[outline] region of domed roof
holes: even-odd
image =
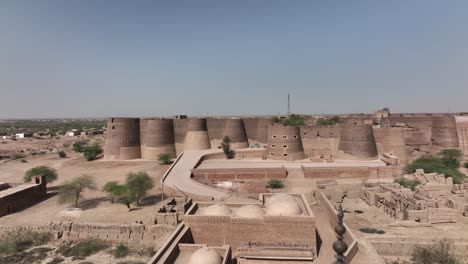
[[[214,249],[206,247],[202,247],[193,253],[190,258],[189,263],[190,264],[221,264],[223,259],[222,258],[220,254]]]
[[[212,216],[227,216],[232,215],[232,210],[228,207],[222,204],[214,204],[202,210],[201,215]]]
[[[285,194],[278,194],[271,197],[268,201],[266,207],[266,214],[274,216],[289,216],[300,215],[302,214],[302,210],[295,198],[289,195]]]
[[[248,218],[262,218],[265,213],[263,209],[256,205],[245,205],[241,207],[235,212],[235,214],[237,217]]]

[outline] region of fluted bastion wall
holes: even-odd
[[[433,144],[442,147],[459,147],[458,137],[455,120],[454,116],[437,116],[433,117],[432,132],[432,140]]]
[[[340,141],[338,147],[338,149],[343,151],[344,153],[349,154],[355,157],[364,159],[375,158],[377,157],[377,151],[376,144],[374,139],[372,125],[361,125],[347,124],[341,126],[340,135]]]
[[[177,155],[180,155],[183,151],[188,150],[199,150],[210,149],[210,142],[207,130],[206,119],[191,118],[187,119],[173,119],[174,126],[175,140],[175,144]]]
[[[140,141],[140,118],[109,118],[107,121],[107,130],[104,151],[104,158],[108,160],[121,160],[136,159],[141,158]]]
[[[266,145],[268,141],[268,126],[274,123],[274,119],[272,118],[243,118],[242,120],[244,125],[246,134],[250,145],[258,144],[262,146]]]
[[[140,133],[141,151],[141,155],[143,159],[152,160],[158,160],[160,154],[169,154],[174,155],[176,154],[175,147],[174,134],[173,121],[172,119],[156,118],[145,118],[140,120]]]
[[[467,157],[468,155],[468,116],[457,116],[456,119],[456,125],[458,134],[459,146]]]
[[[220,148],[220,145],[224,137],[227,136],[231,139],[231,148],[236,149],[246,148],[249,146],[247,137],[245,131],[244,125],[241,119],[235,118],[229,118],[231,119],[223,118],[211,118],[207,119],[207,123],[208,135],[210,139],[211,148]]]
[[[304,159],[305,155],[302,143],[300,132],[300,128],[293,126],[284,126],[280,124],[274,124],[269,126],[268,133],[267,158],[271,159],[282,160],[297,160]]]
[[[394,155],[398,157],[400,164],[408,164],[408,152],[406,146],[405,136],[404,132],[404,128],[396,127],[384,127],[382,128],[374,128],[374,136],[376,143],[378,151],[380,157],[385,153],[389,153]]]

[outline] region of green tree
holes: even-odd
[[[152,178],[145,172],[144,171],[140,171],[135,173],[131,172],[127,175],[126,181],[126,185],[128,189],[129,198],[137,203],[138,207],[140,204],[140,200],[145,196],[146,196],[147,191],[148,191],[154,187],[154,182]]]
[[[80,153],[84,151],[84,149],[87,145],[87,141],[83,140],[80,140],[76,142],[72,145],[72,149],[76,152],[80,152]]]
[[[465,176],[465,175],[456,169],[450,167],[440,158],[435,157],[431,156],[422,156],[412,162],[405,167],[405,171],[409,173],[414,173],[418,169],[423,169],[425,173],[436,173],[443,174],[447,177],[453,177],[453,182],[458,184],[462,182]]]
[[[59,151],[58,154],[59,158],[66,158],[67,156],[66,152],[64,151]]]
[[[102,190],[103,191],[110,195],[111,199],[112,204],[113,203],[115,202],[115,198],[119,198],[124,196],[127,195],[127,186],[120,184],[116,181],[110,181],[105,184]]]
[[[275,189],[279,189],[284,187],[284,185],[282,181],[277,179],[270,179],[268,182],[266,187],[268,188]]]
[[[78,177],[73,179],[74,180],[69,181],[62,185],[59,189],[59,194],[58,192],[59,197],[58,201],[61,203],[73,202],[75,207],[78,207],[78,202],[81,196],[83,191],[87,189],[91,190],[95,190],[97,189],[94,181],[92,177],[88,175],[84,174],[84,175]]]
[[[305,125],[305,119],[299,115],[295,114],[291,114],[288,118],[282,120],[281,123],[286,126],[301,126]]]
[[[95,145],[84,147],[83,152],[84,156],[87,161],[91,161],[97,159],[99,155],[100,155],[103,153],[103,149],[98,145],[97,144]]]
[[[160,154],[159,157],[159,161],[161,164],[165,164],[166,165],[171,164],[171,160],[173,157],[173,155],[169,154]]]
[[[57,180],[58,176],[57,172],[55,169],[45,166],[39,166],[31,168],[27,171],[26,172],[23,179],[26,182],[30,182],[33,177],[38,176],[42,176],[42,175],[46,176],[46,180],[48,183]]]
[[[229,136],[225,136],[222,141],[221,146],[225,155],[227,159],[232,159],[234,155],[234,153],[232,149],[231,148],[231,140]]]
[[[453,149],[445,149],[439,152],[438,154],[442,159],[447,166],[454,169],[458,168],[460,166],[460,162],[463,156],[463,152],[459,149],[451,148]]]

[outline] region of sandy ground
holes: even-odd
[[[58,186],[73,178],[86,173],[94,178],[98,191],[85,191],[79,206],[81,210],[71,213],[64,211],[70,204],[58,204],[56,196],[52,195],[47,199],[22,211],[0,218],[0,225],[46,224],[53,221],[72,218],[80,221],[112,223],[132,223],[139,219],[148,224],[155,210],[156,206],[160,199],[159,179],[167,169],[168,165],[160,165],[155,161],[108,161],[98,160],[89,162],[84,159],[80,153],[75,153],[69,148],[63,148],[70,158],[60,159],[56,153],[25,157],[27,163],[23,163],[19,160],[7,162],[0,162],[0,182],[21,183],[25,172],[32,167],[43,165],[55,168],[58,173],[58,180],[48,185],[49,190],[55,191]],[[130,212],[123,204],[112,204],[106,194],[101,191],[104,184],[109,181],[118,181],[123,183],[127,174],[132,171],[146,171],[154,180],[156,186],[143,201],[142,206]],[[10,146],[17,142],[8,142]],[[22,141],[19,147],[25,147]],[[61,145],[62,141],[56,144]]]

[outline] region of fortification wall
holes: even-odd
[[[224,137],[227,136],[231,139],[231,148],[234,149],[249,148],[248,140],[245,132],[244,125],[241,119],[234,118],[226,119],[218,119],[215,118],[211,119],[207,119],[207,123],[208,135],[210,139],[211,148],[214,149],[220,148],[221,143]]]
[[[141,151],[141,155],[143,159],[152,160],[158,160],[160,154],[169,154],[174,155],[176,154],[174,136],[173,119],[147,118],[149,119],[140,119],[140,133]]]
[[[455,120],[454,116],[450,116],[441,116],[433,117],[432,132],[432,140],[433,144],[440,147],[447,148],[458,147],[459,145],[457,132]]]
[[[268,135],[267,158],[271,159],[284,160],[297,160],[304,159],[305,155],[301,139],[300,128],[292,126],[284,126],[279,124],[269,125]]]
[[[300,130],[301,138],[305,154],[307,158],[316,159],[332,159],[337,156],[340,134],[340,127],[336,125],[334,126],[313,126],[301,127]]]
[[[233,180],[256,179],[283,179],[287,177],[287,170],[283,167],[281,168],[239,168],[217,169],[192,169],[193,178],[196,180],[206,180],[204,181],[213,180],[221,181],[224,180]]]
[[[376,141],[377,147],[379,151],[379,158],[385,153],[389,153],[394,155],[399,158],[399,163],[404,165],[408,163],[408,150],[407,152],[405,137],[404,132],[404,128],[394,127],[385,127],[381,128],[374,128],[374,137]]]
[[[175,143],[177,155],[179,155],[185,150],[199,150],[210,149],[210,143],[208,134],[207,129],[206,119],[189,118],[191,119],[174,119],[174,125]]]
[[[273,118],[243,118],[242,120],[244,125],[246,134],[248,139],[249,145],[259,144],[261,146],[265,146],[268,141],[268,127],[274,123]]]
[[[367,179],[388,178],[392,178],[397,177],[401,175],[402,171],[400,167],[390,166],[381,166],[377,167],[361,166],[337,167],[306,167],[302,166],[305,178],[346,178]]]
[[[418,128],[428,128],[432,127],[433,119],[432,115],[409,116],[391,114],[391,116],[387,118],[382,118],[381,125],[381,126],[388,127],[397,127]]]
[[[461,148],[465,155],[468,155],[468,116],[458,116],[460,117],[456,117],[456,124],[458,136],[459,143],[459,147]]]
[[[22,210],[32,205],[37,203],[46,198],[47,192],[46,184],[47,184],[45,176],[40,177],[34,177],[31,183],[27,183],[6,189],[0,191],[0,217],[18,211]]]
[[[136,159],[141,158],[140,137],[140,120],[137,118],[109,118],[107,121],[107,130],[104,151],[104,158],[108,160],[123,160]]]
[[[342,125],[340,133],[340,141],[338,147],[339,150],[342,150],[345,154],[349,154],[360,159],[364,159],[377,158],[377,150],[376,145],[373,134],[372,125],[352,125]]]

